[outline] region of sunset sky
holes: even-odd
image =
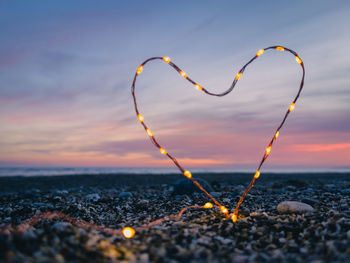
[[[305,62],[306,74],[304,90],[273,148],[265,167],[312,168],[325,168],[350,167],[350,1],[118,1],[0,1],[0,166],[105,166],[128,167],[173,167],[172,163],[154,147],[136,118],[131,93],[131,84],[138,65],[148,58],[155,56],[168,56],[193,79],[212,92],[222,92],[230,86],[237,72],[259,49],[274,45],[283,45],[296,51]],[[290,53],[273,51],[266,52],[245,71],[234,91],[223,98],[212,97],[196,90],[165,63],[157,61],[147,65],[138,79],[136,91],[140,110],[159,142],[186,167],[229,167],[234,169],[257,166],[274,131],[297,92],[302,70]]]

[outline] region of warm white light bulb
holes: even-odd
[[[256,55],[257,56],[259,56],[263,54],[264,53],[264,49],[262,49],[258,51]]]
[[[207,202],[204,206],[204,208],[208,208],[208,209],[213,207],[213,204],[209,202]]]
[[[233,214],[231,218],[233,222],[236,222],[237,220],[238,219],[236,214]]]
[[[202,88],[199,84],[195,84],[195,88],[198,90],[202,90]]]
[[[259,178],[260,174],[260,172],[261,171],[257,170],[254,176],[256,179]]]
[[[186,170],[185,172],[184,170],[184,174],[187,178],[191,178],[192,176],[191,172]]]
[[[136,73],[139,74],[141,74],[143,70],[143,66],[141,66],[143,65],[139,66]]]
[[[222,212],[222,213],[227,214],[228,213],[228,209],[224,206],[221,206],[220,209]]]
[[[266,155],[269,155],[271,151],[271,146],[270,146],[268,147],[267,147],[266,151]]]
[[[279,136],[279,132],[278,130],[275,134],[275,138],[277,138]]]
[[[296,58],[295,58],[297,63],[301,64],[302,63],[302,59],[301,61],[300,57],[296,56]]]
[[[128,238],[132,238],[134,236],[135,232],[135,230],[129,227],[125,227],[122,231],[122,233],[124,236],[124,237]]]
[[[144,118],[141,114],[137,114],[139,115],[137,116],[139,121],[142,122],[143,122]]]
[[[170,59],[169,57],[165,57],[161,58],[164,59],[162,60],[169,64],[171,60]]]
[[[146,131],[149,136],[153,136],[153,134],[150,129],[146,129]]]
[[[293,111],[295,109],[295,105],[296,104],[292,103],[289,108],[289,111]]]

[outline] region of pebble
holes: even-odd
[[[60,196],[54,196],[53,199],[55,202],[63,202],[63,198]]]
[[[95,202],[100,200],[101,198],[99,194],[95,193],[91,194],[89,194],[85,196],[85,200],[86,199],[89,201],[93,201]]]
[[[278,204],[277,209],[280,214],[297,213],[302,213],[313,212],[314,210],[315,209],[311,206],[307,204],[301,202],[293,201],[285,201]]]
[[[33,240],[37,238],[37,235],[34,233],[33,228],[31,228],[27,230],[23,235],[23,239],[25,239],[27,241]]]
[[[58,223],[54,223],[52,226],[52,229],[55,231],[59,232],[63,232],[67,230],[67,229],[72,227],[72,224],[67,222],[56,222]]]
[[[319,202],[317,200],[309,198],[303,198],[302,197],[301,202],[311,205],[311,206],[316,204]]]
[[[177,180],[174,185],[174,192],[173,192],[175,195],[190,194],[197,192],[202,192],[188,179],[180,179],[182,180]],[[192,178],[195,180],[208,192],[213,192],[214,190],[206,180],[199,178]]]
[[[221,197],[221,193],[217,192],[210,192],[211,195],[215,198],[220,198]]]
[[[302,180],[288,184],[282,179],[274,182],[282,184],[281,188],[271,189],[273,182],[259,181],[243,202],[239,213],[240,219],[235,223],[224,219],[217,209],[199,209],[187,210],[181,219],[162,223],[144,231],[137,231],[133,239],[126,239],[122,236],[107,234],[100,231],[79,227],[62,220],[51,219],[42,221],[30,228],[23,235],[9,236],[0,235],[0,262],[132,262],[143,263],[150,262],[189,263],[212,262],[296,262],[347,262],[350,257],[350,196],[343,193],[350,184],[346,181],[335,181],[332,189],[317,181],[304,184]],[[68,193],[51,191],[33,192],[36,196],[29,199],[28,195],[17,192],[2,195],[0,199],[0,228],[8,223],[17,224],[24,221],[39,211],[55,211],[64,213],[78,220],[83,220],[91,224],[118,229],[128,226],[136,228],[152,221],[172,214],[176,214],[184,207],[190,205],[202,205],[209,201],[205,195],[194,192],[174,196],[170,185],[133,186],[109,185],[106,189],[96,182],[96,187],[70,188]],[[215,186],[215,192],[210,192],[232,212],[240,196],[239,192],[245,190],[246,186],[230,182],[226,184],[221,182]],[[313,213],[300,214],[295,212],[288,214],[280,213],[276,208],[280,201],[295,199],[316,208]],[[133,197],[125,201],[114,197],[124,198]],[[58,195],[62,202],[53,200]]]
[[[143,200],[139,200],[138,203],[140,205],[148,205],[149,203],[149,201],[145,199],[141,199]]]
[[[59,194],[64,195],[68,194],[69,192],[66,190],[56,190],[55,193],[59,195]]]
[[[288,191],[290,191],[294,192],[298,189],[294,186],[287,186],[285,189]]]
[[[118,195],[118,199],[119,198],[123,199],[128,198],[132,196],[132,193],[130,192],[122,192]]]

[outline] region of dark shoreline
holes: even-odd
[[[70,175],[33,176],[28,177],[24,176],[4,176],[0,177],[0,193],[15,192],[21,192],[33,189],[45,190],[62,189],[85,187],[97,187],[101,189],[109,189],[114,187],[127,186],[147,185],[172,184],[176,181],[184,178],[178,173],[172,173],[170,174],[92,174]],[[320,183],[327,183],[340,180],[346,181],[350,181],[350,173],[346,172],[331,172],[283,173],[273,173],[263,173],[256,184],[277,181],[283,182],[284,181],[296,180],[308,182],[312,181],[316,181]],[[215,182],[233,184],[248,184],[252,178],[253,173],[193,173],[193,177],[201,178],[206,180],[211,183]]]
[[[21,235],[11,234],[0,234],[0,262],[102,262],[164,263],[241,262],[253,263],[258,262],[308,262],[312,263],[341,262],[349,262],[350,254],[350,173],[263,173],[246,197],[240,209],[240,219],[235,223],[226,219],[215,209],[198,209],[188,210],[180,219],[168,221],[143,231],[137,232],[133,239],[126,239],[119,234],[112,235],[104,232],[85,228],[61,219],[46,219],[33,225]],[[184,178],[179,174],[102,174],[100,175],[76,175],[21,177],[0,177],[0,230],[21,224],[31,217],[45,213],[62,213],[78,221],[83,221],[115,230],[120,230],[127,226],[136,228],[167,216],[178,214],[182,208],[191,205],[203,205],[210,200],[201,193],[192,192],[185,194],[176,193],[174,182]],[[252,178],[251,173],[193,173],[194,177],[204,179],[213,187],[212,195],[232,212],[240,197]],[[314,211],[301,213],[281,213],[276,207],[283,201],[296,201],[311,205]]]

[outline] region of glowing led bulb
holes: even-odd
[[[199,84],[195,84],[195,88],[198,90],[202,90],[202,88]]]
[[[208,209],[213,207],[213,204],[209,202],[207,202],[204,206],[204,208],[208,208]]]
[[[266,151],[266,155],[269,155],[271,151],[271,146],[270,146],[268,147],[267,147]]]
[[[257,170],[254,176],[254,178],[257,178],[255,179],[259,178],[260,174],[260,172],[261,171]]]
[[[237,220],[237,215],[235,214],[233,214],[231,218],[233,222],[236,222]]]
[[[142,122],[143,122],[144,118],[141,114],[137,114],[139,115],[137,116],[139,121]]]
[[[264,49],[262,49],[258,51],[256,55],[257,56],[259,56],[263,54],[264,53]]]
[[[149,136],[153,136],[153,134],[150,129],[146,129],[146,131]]]
[[[161,154],[162,154],[166,155],[167,153],[167,151],[165,149],[161,148],[160,149]]]
[[[222,212],[222,213],[227,214],[228,213],[228,209],[224,206],[221,206],[220,209]]]
[[[187,73],[183,71],[180,71],[181,76],[185,78],[187,78]]]
[[[186,170],[185,172],[184,170],[184,174],[187,178],[191,178],[192,176],[191,172]]]
[[[242,75],[242,73],[240,71],[238,74],[237,72],[236,78],[235,76],[236,80],[240,80],[239,79]]]
[[[129,227],[125,227],[122,231],[122,233],[124,236],[124,237],[128,238],[132,238],[134,236],[135,232],[135,230]]]
[[[302,62],[302,61],[297,55],[296,58],[295,58],[297,63],[301,64]]]
[[[165,63],[170,63],[170,61],[171,61],[169,57],[163,57],[163,59],[162,57],[163,61],[167,62]]]
[[[289,108],[289,111],[293,111],[295,109],[295,105],[296,104],[292,103]]]
[[[136,73],[138,74],[142,74],[141,73],[143,70],[143,66],[141,66],[143,65],[139,66]]]
[[[275,50],[284,51],[284,48],[279,46],[275,48],[277,49]]]
[[[278,130],[275,134],[275,138],[277,138],[279,136],[279,132]]]

